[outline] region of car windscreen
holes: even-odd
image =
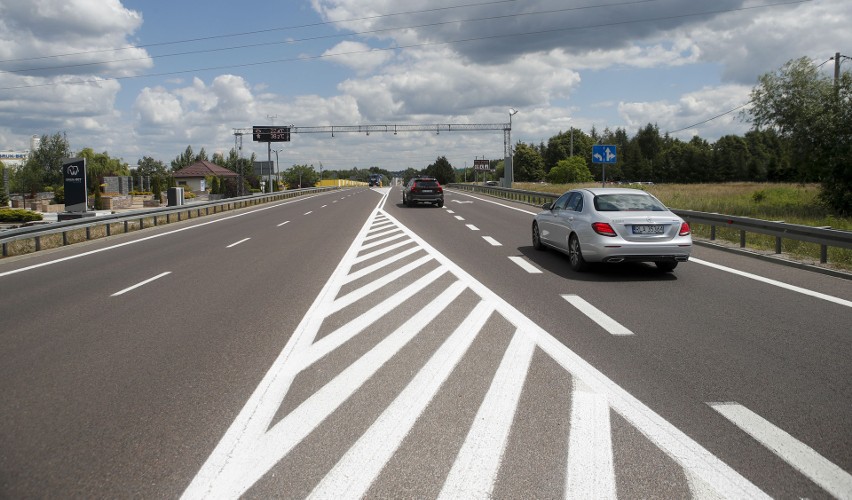
[[[427,180],[423,179],[425,180],[416,180],[415,182],[418,187],[434,187],[438,185],[437,181],[433,180]]]
[[[603,212],[610,211],[667,211],[666,207],[653,197],[645,194],[621,193],[615,193],[611,194],[604,194],[595,196],[594,201],[595,210]]]

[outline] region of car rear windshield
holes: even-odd
[[[665,211],[668,209],[657,200],[651,196],[644,194],[620,193],[622,194],[607,194],[595,196],[594,201],[594,206],[597,211]]]
[[[415,180],[415,182],[418,187],[433,187],[438,185],[437,181],[433,179],[419,179]]]

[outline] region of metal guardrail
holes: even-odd
[[[95,217],[87,217],[54,223],[17,228],[0,232],[0,246],[2,246],[2,257],[16,256],[109,236],[218,213],[305,195],[340,189],[336,187],[321,187],[281,191],[265,194],[261,194],[174,206],[139,210]]]
[[[832,229],[793,224],[777,221],[767,221],[758,219],[687,210],[671,209],[675,213],[691,224],[710,225],[710,241],[715,240],[717,227],[731,228],[740,231],[740,248],[746,248],[746,236],[748,232],[767,235],[775,237],[775,254],[782,254],[782,240],[786,239],[814,243],[820,245],[820,263],[828,263],[828,247],[852,249],[852,232]],[[540,206],[545,203],[555,201],[559,195],[497,187],[466,184],[447,184],[451,188],[481,193],[535,206]]]

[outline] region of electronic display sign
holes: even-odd
[[[253,126],[253,141],[258,142],[290,142],[290,127],[260,126]]]

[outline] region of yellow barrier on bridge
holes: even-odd
[[[366,182],[348,180],[344,179],[326,179],[317,183],[315,187],[346,187],[367,186]]]

